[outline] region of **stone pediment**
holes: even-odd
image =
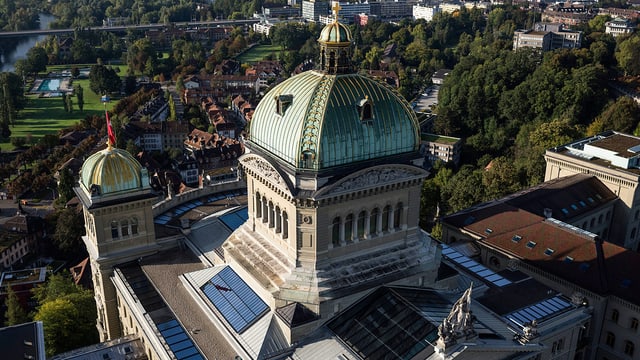
[[[289,185],[285,178],[281,175],[275,167],[262,157],[254,154],[246,154],[239,158],[242,167],[258,175],[277,187],[291,195],[291,193]]]
[[[407,165],[385,165],[368,168],[355,173],[344,178],[326,188],[321,190],[318,194],[320,196],[326,196],[349,192],[409,180],[419,178],[423,178],[427,176],[427,172],[420,168]]]

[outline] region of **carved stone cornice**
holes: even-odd
[[[427,176],[427,172],[422,169],[416,167],[404,165],[382,165],[363,170],[338,181],[334,185],[320,191],[318,195],[323,197],[365,189],[376,187],[384,185],[419,179],[423,178]]]
[[[262,180],[267,182],[290,195],[291,193],[287,182],[273,165],[263,158],[257,155],[251,154],[245,154],[239,160],[241,165],[245,170],[245,172],[252,172],[255,176],[259,176]]]

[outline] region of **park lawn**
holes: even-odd
[[[10,127],[11,133],[11,137],[23,137],[29,139],[31,144],[36,143],[43,135],[56,133],[60,129],[72,126],[79,122],[87,116],[94,115],[104,116],[104,106],[100,100],[101,97],[92,91],[89,86],[89,79],[73,79],[73,86],[82,85],[84,92],[84,106],[81,113],[77,105],[77,98],[73,95],[73,112],[69,113],[65,112],[61,97],[47,98],[42,98],[37,95],[28,95],[28,103],[26,107],[18,113],[18,118],[15,124]],[[90,67],[91,63],[81,65],[71,65],[49,66],[47,71],[59,71],[72,68],[70,66],[86,67]],[[14,148],[9,139],[2,139],[0,142],[0,149],[3,151],[10,151]],[[120,74],[126,74],[126,65],[114,65],[121,68]],[[117,99],[113,99],[110,104],[106,104],[109,110],[116,104]]]
[[[275,55],[275,58],[278,58],[280,53],[283,49],[278,45],[257,45],[246,51],[240,55],[236,59],[241,63],[246,63],[250,64],[264,59],[273,54]]]

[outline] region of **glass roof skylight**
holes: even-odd
[[[269,311],[269,307],[228,265],[201,287],[201,289],[214,306],[236,333],[242,333],[256,321]]]
[[[195,345],[185,332],[181,325],[180,325],[176,319],[156,325],[166,343],[175,356],[176,359],[181,360],[197,360],[204,359]]]
[[[511,281],[505,278],[468,257],[463,255],[452,248],[443,244],[442,255],[453,262],[489,282],[499,287],[503,287],[512,283]]]
[[[542,301],[538,303],[508,314],[506,318],[518,325],[522,326],[535,320],[539,322],[539,321],[554,315],[565,311],[571,308],[571,304],[560,296],[556,296]]]

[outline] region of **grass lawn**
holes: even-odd
[[[19,112],[17,121],[14,125],[10,127],[12,137],[20,137],[31,138],[31,143],[36,143],[40,137],[46,134],[57,133],[58,130],[71,126],[79,122],[87,116],[95,114],[99,115],[103,115],[104,111],[104,106],[100,100],[100,96],[91,91],[89,85],[89,79],[74,79],[72,84],[76,87],[79,83],[83,88],[84,100],[84,107],[82,112],[79,111],[76,96],[72,97],[73,103],[73,112],[69,113],[65,112],[61,97],[47,98],[41,98],[36,95],[28,95],[28,103],[24,110]],[[0,149],[4,151],[8,151],[14,148],[9,139],[0,140]],[[52,66],[48,67],[48,71],[60,71],[66,69],[70,69],[72,65],[65,65],[61,66]],[[126,74],[126,65],[113,65],[121,68],[120,75]],[[118,99],[113,99],[111,103],[106,105],[108,109],[114,106]],[[90,64],[85,64],[83,65],[74,65],[80,68],[92,66]]]
[[[247,51],[238,56],[237,59],[240,63],[246,63],[250,64],[264,59],[273,53],[277,59],[281,51],[281,47],[278,45],[258,45],[253,47]]]

